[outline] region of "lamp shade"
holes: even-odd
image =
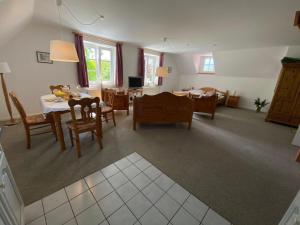
[[[69,62],[79,62],[79,60],[76,49],[74,43],[64,41],[60,40],[51,40],[50,45],[50,59],[54,61]]]
[[[156,76],[161,77],[167,77],[168,75],[168,67],[158,67],[156,71]]]
[[[0,73],[5,73],[8,74],[6,73],[11,73],[11,71],[7,63],[8,62],[1,62],[0,65]]]

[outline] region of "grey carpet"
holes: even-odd
[[[290,144],[296,129],[280,125],[264,122],[264,115],[250,111],[238,109],[219,108],[214,121],[198,115],[193,121],[192,128],[189,132],[184,125],[168,125],[138,126],[137,132],[132,130],[132,114],[128,117],[120,111],[117,116],[117,127],[115,128],[110,124],[104,126],[104,149],[100,152],[97,144],[91,140],[89,135],[82,137],[82,158],[77,159],[74,149],[70,149],[70,144],[66,131],[65,136],[68,149],[64,152],[60,152],[59,146],[51,134],[40,136],[32,138],[32,150],[25,150],[25,138],[22,125],[6,128],[1,140],[6,150],[6,154],[17,183],[26,204],[31,203],[108,165],[133,152],[137,152],[150,161],[173,179],[222,215],[237,225],[272,225],[277,224],[291,202],[300,187],[300,164],[295,163],[294,158],[297,148]]]

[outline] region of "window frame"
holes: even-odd
[[[213,55],[203,55],[200,60],[201,60],[200,66],[200,70],[199,74],[214,74],[216,73],[215,62]],[[205,66],[212,67],[213,70],[205,70]],[[209,59],[210,61],[208,65],[206,64],[206,60]]]
[[[100,84],[111,86],[115,85],[115,78],[116,58],[116,48],[115,46],[107,45],[102,44],[88,41],[84,40],[84,48],[88,47],[91,48],[95,48],[96,50],[96,75],[97,77],[96,82],[91,82],[89,79],[89,83],[91,87],[96,86]],[[106,81],[102,80],[101,75],[101,50],[106,50],[111,52],[111,63],[110,80]]]
[[[145,77],[144,86],[153,87],[158,86],[158,77],[156,75],[156,71],[159,66],[159,62],[160,58],[159,57],[161,56],[154,54],[148,53],[144,53],[145,70]],[[147,58],[151,58],[155,59],[155,66],[152,76],[151,80],[153,81],[151,82],[146,84],[145,81],[146,81],[148,60],[145,59]]]

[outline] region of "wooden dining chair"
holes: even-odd
[[[106,88],[102,90],[102,99],[104,103],[104,105],[102,108],[102,115],[101,113],[102,122],[104,122],[108,123],[109,120],[113,120],[114,126],[116,126],[115,115],[114,116],[113,103],[113,99],[115,91],[112,89],[111,89]]]
[[[69,132],[72,146],[74,146],[74,138],[76,142],[77,157],[81,157],[80,143],[80,139],[79,134],[89,132],[91,132],[92,138],[93,140],[94,134],[96,134],[97,140],[101,150],[103,147],[101,137],[102,139],[102,128],[101,115],[100,100],[98,96],[94,98],[84,98],[79,100],[71,99],[68,101],[71,111],[72,120],[66,123],[69,129]],[[76,114],[77,109],[81,112]],[[75,138],[73,135],[74,132]]]
[[[57,140],[57,136],[55,126],[52,115],[47,113],[46,117],[44,114],[40,114],[28,116],[27,115],[22,105],[14,92],[9,93],[13,103],[18,111],[22,120],[25,130],[26,138],[27,146],[26,144],[27,149],[31,149],[31,136],[32,136],[53,132]],[[48,126],[52,127],[51,128],[51,130],[32,134],[31,131],[43,128]]]
[[[112,120],[115,127],[116,125],[115,116],[114,112],[113,107],[109,106],[105,106],[107,105],[103,106],[101,110],[102,114],[101,113],[101,118],[103,118],[102,122],[104,122],[108,123],[109,120]]]
[[[114,94],[112,98],[112,106],[113,110],[125,110],[127,111],[127,115],[129,115],[129,95],[121,94]]]
[[[52,95],[53,93],[53,92],[55,89],[60,90],[62,90],[63,87],[66,86],[70,89],[70,85],[64,85],[58,84],[60,85],[50,85],[49,87],[51,91]]]

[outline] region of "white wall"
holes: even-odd
[[[224,76],[206,75],[202,75],[196,74],[198,75],[188,75],[180,76],[179,85],[180,89],[188,87],[200,88],[203,87],[213,87],[223,91],[229,90],[232,94],[235,90],[237,93],[237,95],[241,96],[240,101],[240,107],[250,109],[256,109],[253,103],[255,98],[259,97],[264,99],[265,97],[269,101],[271,101],[277,80],[270,78],[264,78],[242,77],[232,77]]]
[[[281,67],[281,59],[286,56],[288,49],[287,45],[280,47],[275,47],[255,49],[249,49],[229,51],[214,52],[214,56],[216,65],[216,72],[214,75],[204,74],[196,74],[197,69],[193,60],[196,54],[188,54],[178,55],[176,58],[177,65],[180,69],[179,74],[179,89],[191,87],[199,88],[206,86],[214,87],[223,91],[228,90],[232,93],[235,91],[241,96],[240,103],[240,107],[250,109],[255,109],[253,102],[255,98],[259,97],[271,101],[273,96],[274,90]]]
[[[130,44],[124,44],[123,47],[123,72],[124,88],[128,88],[128,77],[131,76],[137,76],[138,60],[138,46]],[[163,84],[161,88],[156,87],[150,88],[146,88],[145,93],[152,94],[158,93],[160,89],[160,91],[170,91],[178,89],[178,76],[177,67],[175,61],[175,55],[173,54],[165,54],[164,61],[164,66],[168,66],[172,67],[172,72],[165,78],[163,78]]]
[[[17,36],[0,49],[0,62],[7,61],[13,73],[5,75],[7,86],[9,91],[15,91],[24,105],[26,111],[30,114],[41,112],[39,99],[41,95],[49,93],[49,85],[61,83],[64,84],[69,84],[73,87],[77,86],[76,67],[75,63],[66,63],[54,62],[54,64],[37,63],[36,56],[36,51],[44,51],[49,52],[49,44],[51,39],[56,39],[60,38],[59,33],[59,29],[56,27],[32,22]],[[5,107],[4,98],[1,92],[0,97],[0,119],[8,118],[8,114]],[[72,32],[68,30],[63,30],[63,36],[65,40],[73,40]],[[18,115],[16,111],[13,106],[14,115]]]
[[[176,60],[175,62],[176,55],[172,54],[165,54],[164,62],[164,66],[172,67],[171,68],[171,73],[169,73],[167,77],[163,78],[163,84],[161,88],[161,91],[167,91],[171,92],[173,90],[178,90],[179,84],[178,68],[177,67]]]
[[[123,44],[122,50],[123,56],[123,84],[124,88],[128,88],[128,77],[131,76],[137,76],[138,62],[138,47],[134,45],[130,44]]]
[[[49,52],[49,46],[50,40],[60,38],[60,31],[59,27],[33,21],[21,32],[14,38],[0,48],[0,62],[7,61],[13,73],[5,75],[7,86],[9,91],[15,91],[23,104],[27,113],[30,114],[41,113],[40,100],[40,96],[49,93],[49,85],[54,84],[70,84],[73,90],[78,85],[77,78],[77,69],[75,63],[54,62],[54,64],[37,63],[36,58],[36,51],[42,51]],[[123,46],[123,60],[124,88],[128,88],[128,76],[137,76],[138,50],[138,46],[125,43]],[[171,75],[164,80],[162,90],[166,90],[170,91],[177,88],[176,65],[174,64],[172,55],[166,54],[165,61],[167,66],[172,66],[173,71]],[[8,119],[8,114],[6,109],[3,95],[0,92],[0,120]],[[63,39],[73,41],[74,38],[71,30],[63,29]],[[19,116],[15,109],[13,106],[14,115]]]
[[[287,55],[288,57],[299,58],[300,58],[300,46],[289,46],[288,48]]]

